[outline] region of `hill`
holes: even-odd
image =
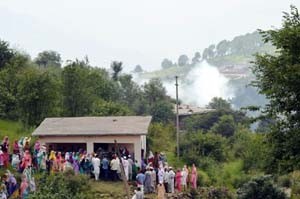
[[[250,74],[249,67],[255,53],[272,53],[276,50],[272,45],[268,43],[264,43],[262,38],[259,32],[255,31],[255,32],[242,35],[235,37],[230,41],[226,40],[223,40],[216,44],[213,44],[204,49],[201,56],[199,52],[196,58],[196,52],[195,55],[192,59],[188,59],[185,65],[179,66],[181,61],[180,57],[188,57],[185,55],[181,55],[177,62],[173,63],[171,60],[165,59],[162,62],[162,69],[160,70],[149,72],[139,73],[139,78],[144,79],[159,78],[163,80],[173,79],[175,75],[181,76],[185,77],[188,73],[191,70],[202,60],[206,60],[210,64],[214,66],[218,67],[221,73],[230,78],[242,77]]]

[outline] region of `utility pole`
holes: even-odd
[[[122,159],[119,153],[119,148],[118,144],[116,140],[114,140],[116,153],[117,157],[118,159],[119,157],[120,163],[121,173],[121,177],[124,184],[125,192],[126,190],[127,199],[128,199],[132,198],[130,196],[130,190],[129,188],[127,179],[125,175],[125,171],[123,166]]]
[[[176,85],[176,130],[177,146],[177,157],[179,160],[179,112],[178,108],[179,104],[178,99],[178,76],[175,76],[176,82],[175,87]]]

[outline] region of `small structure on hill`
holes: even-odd
[[[40,143],[46,145],[49,150],[64,151],[77,151],[80,149],[86,150],[88,153],[97,152],[99,149],[104,151],[111,152],[115,152],[115,146],[114,141],[116,140],[120,148],[128,151],[130,155],[140,162],[142,155],[144,155],[143,151],[146,151],[146,137],[152,117],[150,116],[118,116],[114,117],[70,117],[50,118],[46,118],[32,134],[34,136],[38,136]]]
[[[179,118],[179,123],[180,127],[184,127],[183,120],[186,118],[194,115],[205,114],[210,112],[215,111],[215,109],[211,109],[199,107],[191,105],[184,104],[180,104],[178,108]],[[176,103],[174,106],[173,112],[176,114]]]

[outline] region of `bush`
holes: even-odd
[[[238,199],[247,199],[251,198],[260,199],[286,199],[287,197],[284,192],[283,192],[272,183],[271,178],[270,176],[260,176],[262,177],[255,178],[246,183],[237,191],[238,197]]]
[[[234,194],[229,191],[226,187],[209,187],[207,188],[200,188],[199,193],[200,191],[200,198],[207,199],[232,199],[234,198]]]
[[[74,175],[74,172],[70,171],[66,172],[48,176],[44,174],[44,175],[40,177],[37,181],[37,191],[29,195],[29,199],[92,199],[93,197],[89,194],[90,189],[90,185],[86,176],[80,175]]]
[[[282,187],[289,188],[292,186],[292,181],[289,175],[282,175],[284,176],[279,176],[277,180],[277,184]]]
[[[197,182],[199,186],[209,186],[211,184],[211,180],[207,173],[201,170],[198,170],[198,177]]]

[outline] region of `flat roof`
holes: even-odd
[[[32,134],[34,136],[71,136],[75,135],[77,136],[84,135],[82,136],[91,135],[146,135],[152,118],[151,116],[111,116],[107,117],[68,117],[50,118],[46,118],[35,130]]]

